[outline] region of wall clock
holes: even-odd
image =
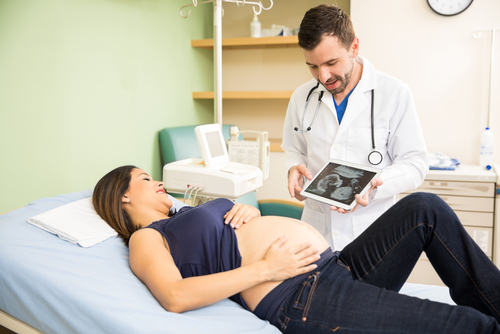
[[[445,16],[451,16],[459,14],[465,11],[471,4],[474,0],[426,0],[431,9],[438,14]]]

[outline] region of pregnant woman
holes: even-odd
[[[130,268],[168,312],[182,312],[198,308],[229,298],[286,333],[318,333],[336,331],[342,333],[499,333],[500,305],[499,294],[500,272],[469,236],[452,210],[435,195],[422,193],[405,197],[385,213],[361,235],[340,252],[332,252],[323,236],[306,223],[289,218],[269,216],[263,218],[255,208],[234,203],[225,199],[217,199],[195,207],[184,207],[175,213],[171,211],[172,203],[163,189],[163,183],[155,181],[144,171],[133,166],[124,166],[107,173],[94,188],[93,201],[96,211],[116,231],[129,247]],[[451,292],[452,298],[460,306],[452,306],[397,294],[423,251]]]

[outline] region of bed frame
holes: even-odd
[[[7,314],[0,310],[0,325],[16,333],[21,334],[43,334],[43,333],[26,324]]]

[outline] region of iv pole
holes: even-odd
[[[214,0],[214,39],[213,37],[214,44],[213,48],[214,68],[214,104],[215,120],[219,125],[222,130],[222,16],[223,12],[222,5],[222,0]]]
[[[216,119],[215,120],[220,126],[222,129],[222,19],[223,13],[222,2],[228,2],[234,3],[239,7],[243,6],[247,4],[253,6],[253,10],[256,15],[259,15],[262,11],[271,9],[273,5],[273,0],[269,0],[271,4],[267,8],[263,6],[261,2],[257,2],[244,0],[211,0],[207,1],[201,2],[199,4],[203,4],[213,2],[214,10],[213,16],[214,20],[213,42],[214,44],[213,48],[214,60],[214,110]],[[196,0],[192,0],[193,3],[188,5],[182,6],[180,10],[180,16],[184,18],[189,17],[191,10],[184,16],[182,12],[184,8],[192,6],[197,7],[198,1]]]

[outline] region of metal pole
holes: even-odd
[[[213,49],[214,55],[214,105],[215,121],[222,127],[222,9],[222,0],[214,0],[214,45]]]

